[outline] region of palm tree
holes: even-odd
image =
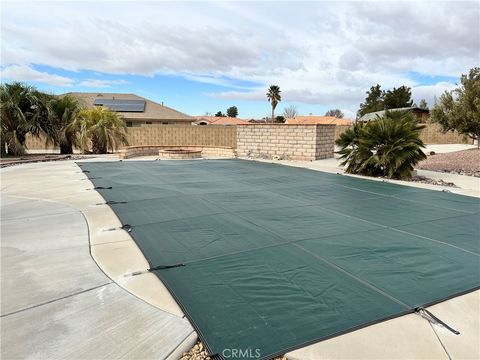
[[[424,145],[420,137],[421,130],[426,126],[418,124],[415,118],[411,113],[387,111],[384,116],[371,121],[364,125],[356,125],[351,129],[340,136],[336,143],[342,148],[338,153],[344,161],[341,165],[347,165],[346,172],[371,176],[381,176],[389,178],[402,179],[411,178],[414,167],[418,162],[426,158],[426,156],[421,149]]]
[[[277,105],[281,100],[281,94],[280,96],[281,91],[279,86],[275,85],[271,85],[268,90],[267,94],[267,98],[270,103],[271,103],[272,109],[272,122],[275,122],[274,111]]]
[[[78,144],[84,152],[88,152],[91,144],[92,152],[96,154],[101,154],[105,153],[109,150],[113,151],[123,144],[128,144],[126,132],[127,130],[125,122],[115,112],[103,107],[96,106],[90,109],[81,110],[70,125],[68,125],[66,130],[70,133],[76,133]]]
[[[39,92],[35,88],[18,82],[8,84],[2,84],[0,87],[0,99],[1,133],[2,142],[1,151],[3,155],[6,152],[12,155],[20,155],[25,153],[25,147],[26,135],[29,133],[35,136],[43,135],[50,139],[52,135],[52,129],[48,120],[49,112],[47,105],[50,96]]]
[[[337,152],[342,160],[341,166],[346,166],[346,172],[351,173],[357,173],[365,158],[364,154],[360,151],[359,147],[363,129],[365,123],[361,122],[357,122],[345,131],[339,137],[336,141],[336,145],[342,149]]]
[[[55,97],[49,102],[50,114],[50,119],[53,129],[53,142],[60,147],[60,154],[73,154],[73,145],[78,145],[75,128],[69,126],[77,117],[81,109],[79,101],[70,95],[66,95],[59,97]]]

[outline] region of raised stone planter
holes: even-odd
[[[232,158],[236,157],[236,153],[235,149],[231,147],[215,146],[182,146],[150,145],[141,145],[139,146],[130,146],[120,149],[119,154],[119,159],[125,159],[142,156],[154,156],[159,155],[160,158],[167,158],[164,152],[161,155],[159,151],[180,149],[184,150],[201,152],[201,157],[217,157]]]
[[[170,160],[177,159],[175,160],[190,159],[201,158],[202,156],[202,150],[194,149],[186,149],[178,148],[176,149],[163,149],[158,151],[159,158],[162,159],[172,159]]]

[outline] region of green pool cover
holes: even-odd
[[[479,224],[480,202],[475,198],[272,164],[240,160],[195,160],[191,161],[161,161],[95,162],[79,164],[131,234],[148,261],[153,271],[169,289],[195,328],[210,353],[216,357],[269,358],[306,345],[401,315],[479,288],[480,282],[480,243]]]

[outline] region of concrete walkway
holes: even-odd
[[[86,190],[92,185],[72,162],[25,165],[3,169],[1,173],[1,291],[1,359],[111,359],[115,358],[148,359],[178,359],[184,351],[188,351],[196,340],[196,335],[188,321],[180,315],[161,310],[129,293],[107,276],[97,265],[90,255],[89,239],[90,233],[85,214],[92,211],[98,212],[96,204],[102,200],[95,191]]]

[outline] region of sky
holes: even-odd
[[[202,115],[226,110],[229,106],[237,106],[241,118],[261,118],[270,114],[271,109],[266,97],[267,88],[272,84],[279,85],[282,91],[282,99],[275,112],[280,115],[285,107],[295,104],[300,115],[323,115],[328,109],[339,108],[349,117],[353,118],[368,89],[378,83],[385,89],[405,85],[411,87],[414,102],[424,98],[432,106],[434,97],[454,88],[461,75],[480,63],[480,2],[441,1],[397,1],[275,2],[268,1],[242,2],[86,1],[64,1],[49,2],[1,1],[1,55],[0,76],[2,82],[21,81],[35,86],[41,90],[57,94],[73,91],[134,93],[191,115]]]

